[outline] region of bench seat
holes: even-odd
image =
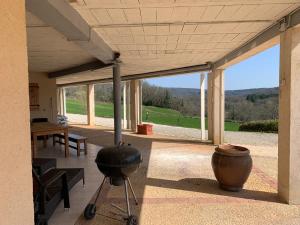
[[[68,135],[68,139],[70,143],[69,142],[69,147],[77,150],[77,156],[81,156],[80,155],[81,150],[83,150],[86,156],[87,152],[87,139],[86,137],[75,134],[69,133]],[[65,134],[54,134],[53,137],[53,144],[55,147],[55,143],[63,144],[63,145],[65,144],[63,140],[65,138],[64,135]],[[81,148],[81,144],[83,144],[83,148]],[[58,140],[55,139],[58,138]]]

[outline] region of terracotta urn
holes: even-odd
[[[221,145],[215,148],[215,151],[212,157],[212,167],[216,178],[219,183],[220,188],[229,191],[240,191],[243,187],[244,184],[247,180],[250,174],[252,167],[252,160],[249,149],[239,146],[232,145],[226,144],[228,145]]]

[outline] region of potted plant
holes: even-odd
[[[153,125],[149,124],[140,124],[138,125],[137,126],[137,132],[138,134],[151,135],[153,134],[153,129],[152,131]]]

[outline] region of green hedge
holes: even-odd
[[[267,120],[263,121],[257,121],[247,122],[240,124],[239,131],[247,131],[258,132],[262,132],[277,133],[278,131],[278,121],[276,120]]]

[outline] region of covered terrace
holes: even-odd
[[[59,147],[49,149],[39,145],[36,154],[42,157],[56,157],[60,167],[85,167],[87,182],[84,190],[77,185],[71,193],[71,212],[64,212],[53,219],[53,224],[63,224],[74,223],[84,209],[83,203],[88,202],[95,192],[101,175],[95,169],[93,158],[101,146],[117,144],[121,141],[130,142],[142,151],[144,158],[143,166],[132,180],[142,204],[137,209],[141,224],[161,223],[166,224],[217,224],[221,221],[228,224],[253,224],[261,223],[298,224],[300,193],[299,189],[300,177],[298,170],[300,165],[298,133],[299,129],[299,87],[300,21],[300,2],[296,0],[206,1],[184,0],[149,1],[145,0],[116,1],[96,0],[27,0],[17,1],[1,0],[0,5],[0,37],[1,111],[0,115],[1,127],[2,159],[0,177],[1,184],[0,224],[19,225],[34,224],[34,208],[32,198],[32,181],[30,131],[30,119],[44,117],[53,123],[57,123],[57,115],[65,112],[64,86],[87,85],[88,117],[89,126],[70,128],[73,132],[88,136],[88,155],[77,157],[72,153],[65,159]],[[224,69],[276,44],[280,44],[280,92],[279,115],[278,164],[276,155],[272,155],[269,161],[256,156],[261,150],[253,150],[254,168],[244,191],[239,194],[231,194],[217,189],[209,163],[213,148],[224,141]],[[141,91],[139,79],[193,72],[208,72],[208,139],[212,144],[178,142],[174,139],[168,140],[163,137],[142,138],[134,134],[140,117]],[[103,128],[94,127],[94,83],[114,81],[114,131],[107,131]],[[121,114],[121,81],[126,82],[127,104],[126,131],[122,137]],[[29,99],[29,84],[36,89],[38,98]],[[91,222],[78,220],[78,224],[105,224],[97,218]],[[119,201],[120,191],[110,193],[108,199]],[[72,211],[75,195],[77,199],[77,210]],[[209,214],[212,208],[216,214]]]

